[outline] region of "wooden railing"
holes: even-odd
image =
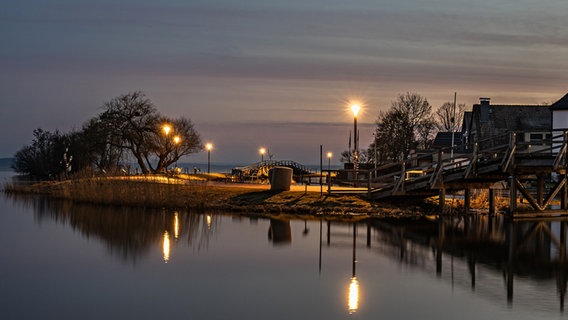
[[[408,191],[432,191],[438,188],[444,183],[492,174],[498,174],[505,175],[514,170],[517,161],[521,159],[540,158],[551,159],[550,170],[555,171],[565,167],[567,160],[568,144],[568,135],[566,131],[558,131],[550,138],[537,141],[523,141],[518,137],[524,132],[513,132],[477,142],[467,146],[468,152],[463,152],[464,145],[443,149],[427,154],[412,156],[405,160],[399,162],[386,164],[370,170],[357,170],[358,176],[347,182],[360,187],[366,184],[369,196],[376,195],[384,196],[404,194]],[[449,154],[455,154],[451,158]]]

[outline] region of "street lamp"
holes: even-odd
[[[211,151],[213,147],[214,146],[210,143],[208,143],[207,142],[206,147],[208,154],[208,160],[207,173],[210,174],[210,157]]]
[[[166,124],[162,126],[162,128],[166,136],[168,135],[171,130],[172,129],[170,125]]]
[[[263,159],[265,152],[266,154],[266,149],[263,147],[262,146],[259,150],[259,152],[261,155],[261,162],[265,161]]]
[[[358,143],[357,122],[357,118],[359,111],[360,113],[361,108],[358,104],[354,104],[351,106],[351,110],[353,114],[354,118],[354,144],[353,157],[354,179],[354,186],[356,186],[357,180],[358,158]]]
[[[181,141],[181,140],[180,136],[176,135],[176,137],[175,135],[173,139],[175,146],[176,144],[176,149],[177,147]],[[175,168],[176,172],[180,173],[179,172],[182,170],[178,168],[177,164],[178,164],[176,159],[175,166]],[[175,154],[177,158],[177,151]],[[178,171],[179,169],[180,171]]]
[[[328,152],[327,154],[328,162],[328,193],[330,192],[331,186],[331,164],[330,166],[332,155],[333,155],[332,152]]]

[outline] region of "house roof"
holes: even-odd
[[[552,115],[549,106],[539,105],[488,105],[484,109],[482,105],[476,104],[474,106],[474,110],[478,108],[486,110],[480,110],[481,113],[487,113],[487,120],[482,119],[482,122],[491,121],[494,128],[499,129],[504,129],[508,131],[544,130],[548,130],[551,128],[552,120]]]
[[[568,94],[567,94],[561,98],[561,99],[554,103],[550,106],[550,109],[554,111],[555,110],[568,110]]]
[[[438,132],[432,144],[432,148],[436,149],[440,148],[451,147],[452,145],[452,132]],[[454,145],[462,144],[461,143],[462,133],[460,132],[454,132]]]

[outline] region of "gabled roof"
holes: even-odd
[[[552,110],[568,110],[568,94],[566,94],[566,95],[556,102],[551,105],[550,108]]]
[[[438,132],[432,144],[432,148],[436,149],[450,147],[452,146],[452,132]],[[461,140],[462,136],[461,132],[454,132],[454,145],[458,145],[461,144]]]
[[[494,128],[499,129],[508,130],[506,131],[548,130],[551,128],[552,120],[551,111],[548,106],[540,105],[486,105],[484,109],[479,103],[474,106],[474,113],[476,109],[480,114],[482,123],[485,122],[491,121]],[[482,116],[484,112],[487,113],[486,118]]]

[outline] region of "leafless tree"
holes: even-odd
[[[151,146],[145,155],[147,163],[154,172],[162,172],[170,165],[178,161],[183,156],[198,152],[203,149],[200,136],[194,128],[192,121],[187,118],[183,118],[172,119],[164,117],[160,119],[156,134],[150,144]],[[166,125],[170,127],[171,132],[165,133],[162,128]],[[153,168],[151,158],[153,157],[157,158],[157,165]]]
[[[156,108],[143,92],[139,91],[119,96],[104,104],[105,110],[98,118],[108,130],[109,137],[107,141],[114,147],[130,151],[143,173],[164,171],[168,166],[177,161],[183,156],[200,151],[203,147],[199,135],[194,128],[192,121],[186,118],[170,119],[160,115]],[[169,132],[164,132],[162,127],[167,124],[171,128]]]
[[[438,130],[444,132],[456,132],[461,130],[462,121],[466,105],[462,104],[456,105],[455,112],[454,111],[454,102],[446,102],[436,110],[434,116]]]
[[[425,98],[415,93],[406,93],[398,96],[391,106],[389,110],[380,112],[376,121],[376,129],[375,134],[377,147],[377,152],[379,156],[378,162],[393,161],[398,161],[407,157],[412,149],[421,148],[427,149],[432,142],[435,131],[434,121],[431,114],[431,106]],[[372,144],[370,148],[376,148]]]

